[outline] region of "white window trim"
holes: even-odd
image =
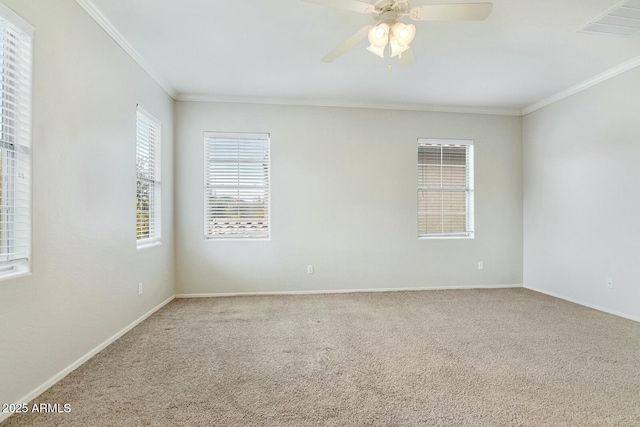
[[[471,146],[471,160],[468,167],[469,184],[468,186],[469,190],[465,190],[465,192],[470,192],[472,206],[466,208],[467,215],[471,215],[470,231],[464,232],[443,233],[421,234],[418,230],[418,240],[470,240],[475,238],[475,177],[475,161],[474,140],[436,138],[418,138],[417,148],[422,144],[429,145],[439,144],[442,145],[454,145]],[[420,187],[417,192],[419,195]],[[416,166],[418,169],[419,162]]]
[[[205,131],[203,135],[204,136],[203,153],[203,185],[202,189],[203,199],[203,219],[202,223],[204,226],[204,240],[210,242],[266,242],[271,241],[273,231],[272,227],[271,214],[272,189],[271,180],[271,133],[222,132],[214,131]],[[267,230],[267,236],[263,237],[233,235],[228,237],[217,235],[209,235],[207,221],[207,206],[208,202],[207,189],[207,176],[206,176],[208,164],[207,151],[207,145],[206,141],[208,136],[214,136],[219,138],[254,139],[264,139],[268,141],[268,151],[269,153],[267,165],[268,169],[267,174],[269,184],[268,189],[267,218],[268,227]]]
[[[157,153],[157,168],[159,171],[157,178],[153,180],[158,186],[159,200],[154,200],[154,205],[153,209],[158,211],[154,213],[154,217],[157,224],[157,235],[149,238],[136,239],[136,249],[139,250],[153,247],[161,245],[162,237],[162,211],[161,207],[162,199],[162,157],[161,153],[162,141],[162,122],[153,114],[139,104],[136,107],[136,152],[137,150],[137,116],[139,112],[148,120],[157,126],[160,137],[157,142],[158,146],[156,147]],[[136,184],[137,186],[138,177],[136,171]],[[136,221],[136,237],[137,235],[137,219]]]
[[[33,37],[35,32],[34,27],[19,15],[5,5],[0,2],[0,17],[9,23],[26,36],[25,42],[29,45],[28,50],[29,56],[28,60],[29,70],[26,92],[20,97],[25,100],[24,110],[19,113],[27,117],[24,129],[25,133],[20,141],[15,141],[12,148],[18,151],[28,151],[22,154],[26,157],[27,174],[20,173],[22,179],[26,178],[27,191],[26,206],[27,211],[24,217],[27,227],[24,242],[26,246],[25,258],[17,258],[0,263],[0,281],[31,275],[32,251],[32,174],[31,170],[32,162],[32,126],[33,104],[32,100],[33,86]]]
[[[29,36],[29,37],[33,38],[35,32],[35,28],[27,21],[4,4],[5,3],[0,2],[0,16],[9,21],[19,29]]]

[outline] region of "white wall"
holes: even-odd
[[[35,27],[33,122],[33,259],[32,276],[0,282],[0,402],[16,402],[129,324],[174,294],[173,192],[173,102],[93,20],[72,0],[2,0]],[[136,103],[140,103],[163,121],[162,159],[163,175],[163,243],[158,247],[136,252],[135,227],[135,121]],[[138,297],[137,282],[146,283],[145,293]],[[163,272],[168,270],[170,279],[163,281]]]
[[[640,158],[640,68],[636,68],[587,90],[526,116],[523,121],[524,149],[524,280],[525,286],[618,314],[640,320],[640,229],[637,222],[640,217],[640,199],[637,195],[640,172],[638,165]],[[615,278],[614,289],[608,289],[605,285],[607,277]]]
[[[520,117],[335,108],[177,102],[176,107],[176,277],[178,294],[326,290],[457,286],[516,285],[522,283],[522,218],[521,121]],[[272,174],[272,237],[270,241],[206,241],[203,235],[203,131],[266,132],[271,134]],[[417,141],[417,137],[475,139],[476,172],[476,238],[472,240],[417,240]],[[306,275],[306,264],[315,264],[315,275]],[[484,260],[485,271],[477,271],[477,263]]]

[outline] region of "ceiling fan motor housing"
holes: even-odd
[[[379,0],[374,3],[375,10],[372,13],[373,18],[380,23],[386,23],[390,25],[398,21],[400,17],[407,14],[409,10],[409,6],[408,1],[390,0]]]

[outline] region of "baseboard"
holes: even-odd
[[[174,299],[175,295],[167,299],[115,334],[77,360],[52,377],[41,385],[16,402],[17,403],[26,403],[30,402],[83,364],[105,348],[114,342],[157,311]],[[4,420],[10,417],[13,413],[4,413],[0,412],[0,423]]]
[[[243,296],[287,295],[305,295],[328,294],[359,293],[388,292],[442,290],[459,290],[482,289],[494,289],[517,288],[521,288],[522,284],[513,284],[511,285],[490,285],[468,286],[432,287],[387,288],[361,289],[320,290],[294,291],[249,292],[221,293],[205,293],[183,294],[176,294],[176,298],[207,298],[220,297]]]
[[[557,293],[545,290],[540,289],[535,287],[525,285],[524,288],[530,290],[554,297],[583,306],[620,317],[638,322],[640,322],[640,317],[635,316],[626,314],[618,311],[609,309],[604,307],[581,301],[577,299],[568,297]]]

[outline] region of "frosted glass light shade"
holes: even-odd
[[[384,53],[385,47],[378,47],[371,45],[367,48],[367,50],[376,55],[382,58],[384,58]]]
[[[404,52],[409,49],[409,46],[401,46],[398,42],[397,38],[393,35],[390,40],[391,53],[391,57],[395,57],[400,55]]]
[[[389,25],[385,23],[380,24],[375,26],[370,29],[368,34],[368,38],[371,45],[377,48],[384,48],[388,44],[389,38]]]
[[[396,22],[391,29],[392,38],[395,37],[397,42],[399,46],[405,47],[409,45],[413,40],[416,33],[416,29],[415,25],[411,24],[408,25],[400,22]]]

